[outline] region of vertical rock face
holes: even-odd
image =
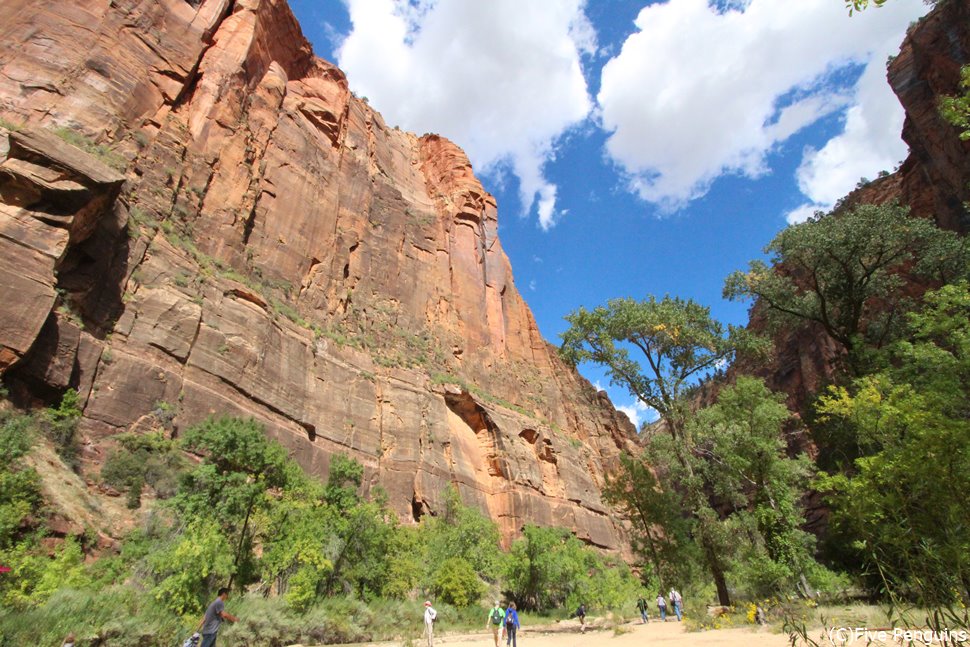
[[[934,219],[940,227],[966,234],[970,229],[970,214],[966,206],[970,199],[970,142],[960,140],[958,129],[944,120],[939,111],[940,97],[965,93],[960,87],[960,68],[970,63],[970,4],[961,0],[945,0],[910,29],[898,55],[889,63],[888,80],[907,113],[902,135],[911,152],[897,171],[857,189],[844,199],[846,205],[870,203],[881,204],[897,201],[910,207],[912,216]],[[839,350],[819,326],[809,325],[798,331],[781,333],[775,340],[777,356],[772,365],[762,372],[773,388],[790,394],[790,406],[797,409],[824,384],[831,381]],[[749,326],[758,331],[766,327],[762,313],[755,306]]]
[[[311,474],[326,475],[330,455],[345,451],[365,464],[370,485],[382,484],[402,519],[438,511],[448,484],[499,522],[507,541],[527,522],[568,527],[591,544],[618,549],[622,542],[599,493],[604,474],[635,432],[626,417],[556,357],[516,289],[497,235],[497,204],[478,182],[464,153],[444,138],[390,129],[366,103],[353,96],[341,71],[315,57],[283,0],[122,0],[64,1],[8,0],[0,8],[0,113],[5,127],[0,176],[0,372],[22,397],[49,397],[70,386],[81,393],[87,469],[95,470],[116,432],[151,424],[153,413],[175,407],[174,431],[214,414],[256,416]],[[84,135],[66,142],[50,133],[60,128]]]

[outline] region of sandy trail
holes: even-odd
[[[556,625],[531,628],[525,627],[519,631],[517,638],[518,647],[642,647],[646,645],[662,645],[666,647],[682,647],[698,645],[721,647],[787,647],[789,643],[788,636],[753,627],[715,630],[700,632],[687,632],[682,623],[653,621],[645,625],[639,623],[622,625],[622,633],[616,636],[613,630],[591,628],[585,633],[580,633],[576,621],[564,621]],[[448,634],[435,637],[435,647],[495,647],[490,630],[476,633]],[[399,647],[400,642],[370,643],[382,647]],[[426,641],[423,636],[413,641],[414,647],[426,647]],[[505,647],[505,643],[501,640],[500,647]]]

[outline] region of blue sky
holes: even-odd
[[[344,69],[352,89],[380,112],[388,123],[419,133],[438,132],[465,148],[484,186],[498,198],[500,239],[512,263],[516,284],[533,310],[542,333],[554,343],[565,328],[564,316],[580,306],[595,307],[614,297],[670,294],[703,302],[724,323],[745,324],[748,306],[721,299],[723,278],[755,257],[780,229],[834,203],[861,178],[892,170],[907,154],[899,138],[903,113],[885,81],[885,59],[897,51],[907,26],[927,10],[920,0],[900,0],[849,18],[841,0],[636,0],[289,0],[317,54]],[[600,369],[584,365],[582,373],[608,391],[614,403],[641,421],[649,417],[622,388],[611,387]]]

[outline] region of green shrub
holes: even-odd
[[[484,585],[469,562],[461,557],[451,557],[442,562],[434,572],[432,589],[439,598],[458,607],[466,607],[479,601],[485,591]]]

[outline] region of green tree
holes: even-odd
[[[461,557],[450,557],[435,567],[432,577],[432,589],[436,596],[446,602],[459,607],[466,607],[478,602],[485,591],[485,586],[470,563]]]
[[[109,454],[101,470],[102,480],[109,485],[123,491],[127,490],[129,495],[129,507],[135,509],[141,507],[141,490],[144,485],[150,486],[160,498],[168,498],[176,492],[179,475],[186,469],[186,462],[174,441],[167,439],[160,431],[146,434],[136,433],[119,434],[114,438],[119,445],[118,449]]]
[[[877,205],[865,204],[841,214],[818,215],[814,218],[782,230],[767,247],[773,267],[761,261],[751,261],[748,272],[736,271],[727,278],[723,294],[731,300],[756,299],[774,326],[816,323],[847,352],[848,368],[855,375],[861,374],[864,367],[862,352],[866,346],[880,348],[895,337],[902,315],[911,307],[910,290],[904,289],[909,274],[927,281],[945,281],[965,273],[968,263],[966,246],[955,234],[941,230],[927,219],[910,217],[908,208],[897,205]]]
[[[279,595],[283,596],[291,607],[303,612],[321,595],[323,584],[333,571],[333,565],[326,555],[332,539],[334,511],[325,504],[322,485],[307,478],[292,477],[267,515],[266,532],[262,542],[263,550],[260,565],[263,581],[271,584]]]
[[[57,407],[50,407],[42,410],[35,418],[41,433],[49,439],[54,445],[56,450],[67,465],[74,469],[78,468],[78,449],[76,435],[76,430],[82,414],[78,392],[73,389],[67,389]]]
[[[220,524],[226,536],[235,538],[233,579],[240,575],[244,584],[255,578],[257,568],[252,551],[254,543],[253,523],[255,515],[268,509],[272,502],[268,491],[284,487],[292,470],[285,452],[279,444],[268,440],[262,425],[254,420],[223,417],[209,419],[188,429],[183,439],[183,447],[204,457],[203,463],[182,476],[178,493],[172,500],[175,508],[180,514],[192,519],[213,519]]]
[[[712,492],[720,504],[728,508],[727,523],[745,536],[754,540],[745,544],[756,551],[748,551],[748,559],[763,550],[765,559],[760,560],[773,575],[755,587],[760,595],[790,588],[799,578],[806,593],[808,588],[805,576],[813,562],[811,536],[800,529],[804,522],[804,515],[799,502],[807,486],[811,471],[809,459],[804,454],[795,459],[789,458],[783,432],[791,416],[785,404],[783,395],[771,393],[761,380],[741,375],[735,384],[719,393],[717,403],[700,411],[689,425],[694,444],[694,454],[702,459],[699,468],[708,490]]]
[[[565,317],[570,326],[562,335],[561,356],[573,365],[588,361],[607,368],[612,384],[626,388],[637,400],[659,412],[673,438],[681,439],[688,408],[683,396],[698,380],[732,359],[739,348],[740,337],[745,331],[731,329],[736,336],[730,339],[727,329],[711,317],[709,309],[694,302],[666,296],[660,300],[650,295],[645,301],[623,298],[610,300],[607,305],[598,307],[591,311],[581,308]]]
[[[198,518],[176,532],[172,539],[156,547],[146,557],[157,583],[153,590],[154,597],[172,611],[181,615],[198,613],[203,609],[209,595],[216,586],[232,575],[236,568],[230,543],[219,525],[215,521]]]
[[[583,361],[591,361],[606,367],[613,383],[627,388],[631,394],[660,414],[671,439],[669,457],[685,475],[679,481],[685,508],[697,520],[695,536],[699,542],[704,560],[714,580],[721,605],[730,605],[716,514],[711,507],[691,454],[693,445],[686,433],[685,427],[690,407],[685,396],[698,380],[729,361],[740,350],[756,351],[762,348],[758,340],[737,329],[727,329],[711,317],[709,309],[691,300],[649,297],[646,301],[614,299],[590,312],[582,308],[566,317],[571,326],[562,336],[561,356],[574,365]]]
[[[42,503],[39,474],[34,469],[24,465],[22,460],[29,452],[34,441],[34,423],[30,417],[7,412],[0,412],[0,453],[5,459],[0,465],[0,550],[10,548],[22,537],[32,515],[38,511]]]
[[[354,590],[362,597],[379,594],[383,587],[388,566],[388,553],[394,530],[393,516],[386,508],[386,494],[378,487],[373,501],[365,502],[357,492],[363,483],[363,466],[357,461],[343,454],[331,455],[330,470],[323,498],[329,506],[328,535],[329,540],[325,555],[332,566],[322,583],[323,592],[329,596],[336,592],[338,585],[347,590]]]
[[[662,488],[650,464],[652,460],[646,455],[636,457],[621,453],[619,466],[614,474],[608,475],[603,494],[605,501],[618,509],[632,524],[631,548],[642,562],[651,566],[657,584],[664,590],[667,584],[692,580],[690,566],[697,561],[690,538],[690,524],[683,514],[683,502],[679,494],[671,488]]]
[[[477,509],[463,504],[457,489],[450,485],[445,492],[445,505],[441,515],[437,517],[426,517],[421,520],[420,534],[427,547],[426,561],[432,569],[434,564],[441,563],[451,558],[460,558],[469,563],[479,577],[494,582],[497,576],[500,550],[500,537],[497,525]]]
[[[961,129],[960,139],[964,141],[970,140],[970,65],[966,65],[961,68],[961,80],[960,87],[965,93],[961,95],[941,97],[940,102],[940,109],[943,116],[948,122]]]
[[[589,557],[580,542],[567,531],[560,529],[527,525],[523,528],[523,536],[514,542],[504,560],[503,581],[520,609],[545,610],[562,605],[588,573]]]
[[[924,311],[909,315],[909,336],[892,349],[892,366],[878,373],[862,377],[846,387],[832,387],[818,405],[823,415],[841,419],[856,429],[868,454],[856,460],[855,473],[839,474],[823,479],[819,487],[829,493],[833,525],[851,547],[851,557],[869,577],[870,588],[928,605],[970,603],[970,539],[965,494],[970,488],[970,329],[970,284],[962,281],[926,295]]]

